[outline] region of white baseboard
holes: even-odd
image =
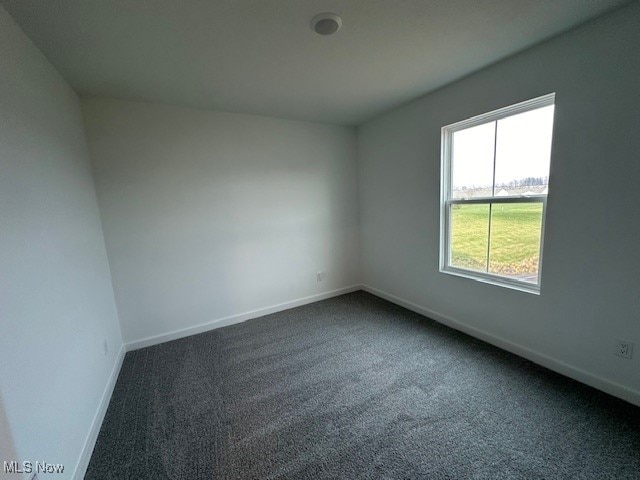
[[[75,480],[82,480],[84,477],[103,422],[124,359],[126,352],[125,345],[122,345],[115,362],[106,385],[99,405],[93,420],[79,459],[72,477]]]
[[[640,407],[640,392],[614,382],[533,350],[467,325],[450,317],[377,289],[368,285],[362,285],[362,290],[435,320],[445,325],[482,340],[504,350],[508,351],[549,369],[629,402]]]
[[[138,340],[132,341],[126,344],[127,351],[131,351],[201,333],[211,330],[247,321],[247,320],[282,311],[355,291],[361,290],[361,285],[353,285],[347,287],[302,298],[255,310],[218,319],[202,324],[157,335]]]

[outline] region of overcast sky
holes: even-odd
[[[548,177],[549,171],[554,105],[526,112],[497,121],[496,178],[496,184],[506,183],[528,177]],[[470,187],[491,186],[493,178],[494,142],[496,122],[491,122],[453,133],[453,182],[454,190],[463,186]]]

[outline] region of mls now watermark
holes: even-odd
[[[8,474],[13,473],[19,474],[22,473],[64,473],[64,465],[60,464],[53,464],[42,461],[31,462],[29,461],[20,462],[16,461],[4,461],[4,473]]]

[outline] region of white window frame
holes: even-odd
[[[547,207],[547,194],[525,196],[481,197],[453,199],[452,182],[452,161],[451,157],[453,132],[492,122],[518,114],[555,104],[555,92],[546,95],[486,113],[442,127],[441,132],[441,165],[440,236],[440,272],[540,295],[546,211]],[[449,243],[451,236],[451,221],[450,214],[453,204],[478,204],[486,204],[490,206],[489,215],[491,215],[491,204],[542,203],[542,218],[538,273],[537,283],[533,283],[489,273],[465,269],[451,265],[451,249]],[[494,147],[494,170],[495,166],[495,145]],[[489,239],[492,232],[488,231]]]

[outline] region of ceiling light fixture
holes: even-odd
[[[311,21],[311,27],[317,34],[325,36],[331,35],[337,32],[341,28],[342,24],[342,20],[340,16],[334,13],[321,13],[313,17]]]

